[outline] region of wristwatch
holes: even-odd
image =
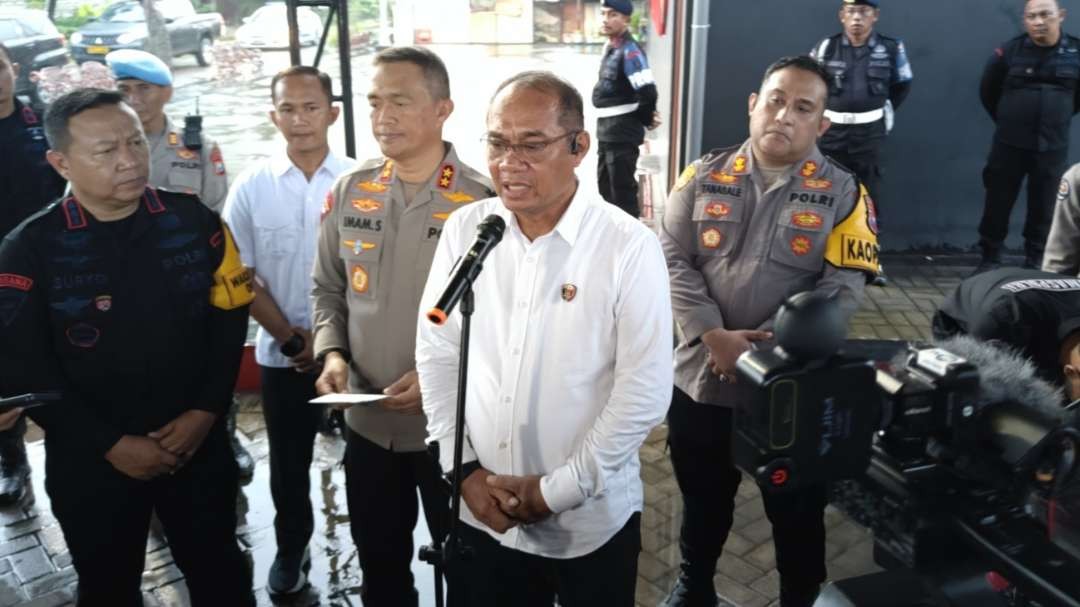
[[[293,333],[290,338],[281,345],[279,351],[285,356],[292,358],[300,354],[304,351],[306,344],[304,337],[298,333]]]
[[[461,481],[468,478],[473,472],[482,468],[481,464],[477,459],[469,462],[464,462],[461,467],[461,478],[455,482],[453,471],[446,473],[445,479],[452,489],[455,485],[460,488]]]

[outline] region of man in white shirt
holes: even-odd
[[[422,300],[422,311],[436,301],[453,264],[470,246],[477,225],[489,214],[501,215],[507,226],[504,238],[484,263],[485,270],[475,282],[476,312],[472,327],[462,489],[461,538],[475,551],[472,559],[454,566],[451,602],[472,607],[504,605],[551,605],[556,594],[562,607],[634,605],[642,497],[638,449],[651,429],[663,419],[670,398],[672,321],[667,273],[657,238],[638,221],[603,201],[595,191],[582,190],[574,172],[591,144],[583,125],[581,96],[572,86],[549,72],[523,72],[501,84],[486,115],[488,166],[498,195],[456,212],[445,224]],[[443,472],[452,469],[460,316],[456,310],[443,326],[435,327],[420,315],[416,357],[430,441],[438,441]]]
[[[262,402],[269,443],[271,493],[276,510],[275,523],[277,553],[269,574],[268,587],[272,594],[290,594],[304,588],[309,560],[307,546],[315,526],[309,494],[309,470],[313,455],[313,443],[322,410],[308,403],[315,395],[316,363],[312,354],[310,292],[320,217],[325,199],[338,175],[352,166],[352,159],[336,157],[329,149],[326,133],[340,111],[331,103],[331,78],[313,67],[295,66],[278,73],[271,82],[273,109],[269,116],[286,140],[286,147],[242,174],[229,191],[223,215],[233,228],[243,264],[256,275],[256,297],[250,313],[259,324],[255,357],[261,369]]]

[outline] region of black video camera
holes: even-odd
[[[830,484],[830,503],[875,533],[875,560],[894,577],[861,584],[857,579],[839,583],[822,595],[818,605],[938,605],[942,606],[1055,605],[1080,606],[1080,422],[1063,411],[1060,391],[1035,377],[1033,365],[1015,353],[965,337],[931,347],[895,342],[843,342],[843,324],[834,305],[824,298],[803,292],[786,301],[773,328],[779,345],[770,351],[747,351],[736,364],[741,381],[753,387],[753,397],[736,407],[732,441],[735,465],[753,476],[765,491],[784,492],[815,484]],[[900,586],[920,590],[917,599],[894,590]],[[922,581],[910,585],[897,575]]]

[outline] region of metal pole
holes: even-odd
[[[688,165],[702,155],[702,134],[704,119],[705,89],[709,25],[710,0],[692,0],[692,16],[690,26],[690,48],[687,72],[687,109],[683,165]]]
[[[286,0],[288,29],[289,33],[288,37],[290,58],[290,65],[295,66],[300,65],[301,61],[299,37],[297,12],[298,0]]]
[[[356,158],[356,148],[351,70],[351,48],[349,32],[348,7],[348,0],[338,0],[337,10],[338,20],[338,37],[341,77],[341,94],[344,111],[344,124],[347,156]]]

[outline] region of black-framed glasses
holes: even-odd
[[[503,159],[508,154],[512,152],[519,158],[527,162],[534,163],[540,162],[546,159],[546,153],[550,145],[566,138],[574,137],[582,131],[572,130],[552,138],[541,140],[532,140],[514,144],[499,138],[486,135],[481,140],[485,144],[489,161]]]

